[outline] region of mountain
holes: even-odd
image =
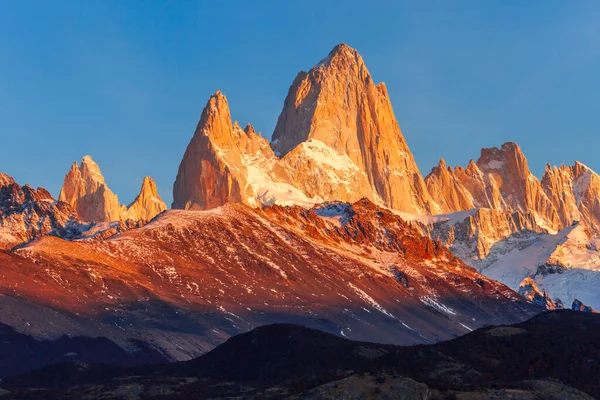
[[[562,227],[566,227],[577,221],[583,223],[596,235],[600,233],[600,206],[598,200],[600,196],[600,176],[580,162],[575,162],[574,166],[546,167],[545,173],[542,179],[542,184],[546,193],[557,211]]]
[[[42,188],[33,189],[29,185],[21,186],[15,182],[13,178],[5,174],[0,174],[0,249],[8,249],[44,235],[51,234],[68,236],[69,232],[73,231],[78,223],[75,213],[69,204],[53,199],[49,192]]]
[[[571,309],[575,311],[585,312],[592,313],[597,313],[599,312],[595,310],[591,307],[586,305],[579,300],[578,299],[574,299]]]
[[[150,220],[162,212],[167,209],[166,205],[162,200],[158,194],[156,185],[152,177],[146,176],[143,180],[139,195],[135,198],[133,202],[128,205],[125,214],[128,219],[146,221]]]
[[[242,202],[252,206],[267,204],[302,204],[309,205],[329,200],[354,202],[364,197],[391,208],[419,214],[437,212],[437,206],[432,202],[422,177],[394,116],[388,94],[384,84],[375,85],[362,59],[356,50],[342,44],[335,47],[328,56],[309,71],[298,74],[290,89],[273,135],[272,143],[255,133],[252,126],[243,131],[237,123],[232,123],[227,98],[218,90],[209,100],[183,157],[173,189],[173,208],[186,209],[206,209],[219,206],[229,201]]]
[[[328,203],[311,208],[273,206],[258,210],[236,202],[206,211],[174,210],[163,212],[151,222],[139,228],[126,230],[105,240],[66,240],[48,235],[9,253],[1,253],[4,279],[0,281],[0,298],[0,321],[36,338],[52,339],[62,335],[92,337],[103,336],[131,351],[141,343],[158,350],[170,359],[183,360],[202,354],[231,336],[265,324],[277,322],[298,323],[354,339],[401,344],[429,343],[451,338],[485,325],[520,321],[543,309],[528,303],[506,286],[484,277],[452,255],[444,246],[421,235],[397,215],[364,199],[355,203]],[[19,310],[20,318],[14,319],[14,310]],[[25,277],[27,284],[14,285]]]
[[[423,179],[397,123],[384,84],[375,84],[363,60],[356,50],[342,44],[335,47],[328,56],[308,71],[299,73],[290,88],[270,143],[249,125],[244,130],[231,117],[227,98],[218,90],[209,100],[183,157],[173,189],[173,209],[209,209],[231,202],[239,202],[255,207],[277,205],[301,205],[307,208],[325,201],[355,201],[366,198],[379,205],[393,210],[419,229],[421,233],[441,242],[463,261],[484,273],[509,252],[512,243],[523,245],[525,237],[553,236],[578,221],[588,230],[590,241],[600,233],[600,176],[578,161],[572,166],[548,167],[541,180],[532,174],[522,149],[516,143],[508,142],[499,147],[483,148],[477,161],[471,160],[466,167],[449,167],[443,160]],[[528,274],[512,274],[508,272],[489,275],[517,290]],[[571,293],[572,284],[555,294],[537,278],[536,283],[568,304],[580,292]],[[535,270],[550,259],[534,265],[527,259],[521,259],[528,266],[521,272]],[[586,280],[591,272],[585,271],[573,281]],[[587,265],[596,258],[590,250]],[[552,289],[562,285],[560,276]],[[595,300],[583,295],[595,305]]]
[[[0,323],[36,340],[56,340],[61,337],[108,338],[121,349],[155,359],[149,348],[166,360],[186,360],[206,352],[232,336],[269,323],[296,323],[354,339],[399,344],[424,344],[449,339],[490,324],[518,322],[537,313],[577,299],[599,310],[600,256],[598,244],[600,177],[580,162],[571,167],[548,167],[541,181],[532,174],[521,148],[514,143],[482,150],[479,158],[464,167],[449,167],[443,160],[423,179],[394,116],[385,84],[375,84],[358,52],[345,45],[337,45],[327,57],[307,72],[301,72],[292,83],[270,142],[248,124],[244,129],[232,119],[227,98],[218,90],[209,98],[180,164],[174,185],[172,210],[167,210],[151,178],[144,178],[139,196],[126,207],[108,187],[98,165],[88,155],[69,169],[57,202],[45,190],[17,186],[11,178],[1,174],[0,237],[5,251],[0,252]],[[107,350],[115,359],[118,363],[119,353]]]
[[[533,279],[527,276],[521,283],[519,287],[519,294],[529,301],[533,303],[541,306],[549,310],[555,310],[558,308],[563,308],[561,303],[555,303],[544,290],[543,293],[538,287]]]
[[[572,166],[547,167],[541,181],[531,174],[525,157],[518,145],[507,142],[499,148],[483,149],[477,162],[471,161],[467,168],[447,167],[443,161],[424,179],[432,196],[446,214],[428,217],[405,215],[425,234],[444,243],[461,259],[487,276],[501,281],[516,291],[524,279],[530,278],[553,299],[568,304],[576,297],[595,307],[600,307],[600,298],[596,295],[600,277],[600,253],[598,243],[600,212],[598,205],[600,197],[600,176],[578,161]]]
[[[60,191],[59,200],[70,204],[76,212],[80,220],[87,222],[106,222],[130,219],[137,220],[149,220],[167,208],[165,204],[157,193],[154,181],[149,177],[144,178],[140,193],[134,201],[128,206],[121,205],[117,197],[108,187],[98,165],[92,160],[91,156],[84,156],[80,164],[74,162],[64,179],[64,183]]]
[[[554,234],[576,222],[582,222],[592,234],[599,234],[600,209],[597,202],[600,197],[600,177],[592,170],[577,161],[573,167],[547,167],[544,175],[541,181],[530,172],[525,155],[517,144],[508,142],[498,148],[482,149],[480,158],[475,162],[471,161],[467,168],[455,167],[448,167],[442,162],[430,172],[425,179],[429,191],[444,213],[449,213],[475,209],[486,209],[491,218],[469,221],[472,228],[468,239],[477,239],[475,259],[482,259],[488,256],[492,246],[499,241],[507,238],[514,233],[529,230],[544,233]],[[455,235],[446,234],[448,243],[452,247]]]
[[[362,175],[366,176],[374,199],[381,199],[383,205],[394,209],[420,214],[438,211],[430,198],[421,175],[395,118],[385,83],[375,84],[362,58],[357,51],[344,44],[340,44],[333,49],[330,54],[307,73],[303,71],[299,73],[290,88],[273,134],[271,147],[284,156],[306,141],[318,141],[340,154],[348,157]]]
[[[481,155],[475,164],[472,160],[466,169],[457,167],[453,169],[439,166],[433,169],[425,179],[429,190],[436,194],[436,200],[444,212],[460,211],[475,208],[483,208],[534,215],[539,225],[554,228],[558,226],[557,214],[552,203],[544,191],[540,182],[530,171],[524,154],[517,144],[509,142],[498,148],[481,149]]]
[[[48,367],[23,375],[5,379],[0,383],[6,390],[5,399],[81,399],[122,398],[126,393],[146,399],[242,398],[253,399],[321,399],[344,398],[363,399],[514,399],[589,400],[600,395],[599,341],[600,315],[563,310],[543,313],[523,323],[483,328],[453,340],[430,345],[404,347],[353,341],[301,326],[282,324],[263,326],[230,339],[206,355],[190,361],[164,365],[125,368],[67,363]]]

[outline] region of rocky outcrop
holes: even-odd
[[[120,220],[122,210],[117,195],[112,192],[106,184],[103,176],[98,165],[92,159],[90,155],[83,157],[79,165],[74,161],[69,172],[65,175],[64,182],[59,195],[59,200],[69,203],[76,211],[80,219],[85,222],[102,221],[100,222]]]
[[[553,310],[557,309],[557,305],[555,303],[545,291],[542,292],[538,287],[536,283],[530,277],[526,277],[521,283],[519,289],[519,294],[529,301],[533,303],[541,306],[549,310]]]
[[[439,210],[431,200],[416,164],[395,118],[385,84],[375,84],[363,60],[357,51],[344,44],[340,44],[333,49],[328,56],[308,72],[300,72],[290,88],[272,138],[272,148],[283,155],[307,140],[318,140],[339,153],[348,157],[361,173],[365,174],[373,193],[372,198],[380,198],[384,205],[391,208],[418,214],[434,213]]]
[[[155,182],[151,177],[147,176],[143,180],[142,186],[139,194],[133,202],[127,206],[126,214],[128,219],[139,221],[148,221],[150,220],[163,211],[167,209],[166,205],[162,200],[158,194]]]
[[[48,191],[42,188],[33,189],[29,185],[21,186],[14,181],[14,179],[5,174],[0,174],[0,249],[8,249],[22,243],[27,242],[37,237],[48,234],[67,235],[70,230],[76,229],[77,219],[74,210],[66,203],[54,200]]]
[[[203,112],[195,133],[184,154],[173,189],[173,208],[196,209],[212,208],[230,201],[242,202],[254,206],[266,204],[312,204],[325,200],[355,201],[365,197],[375,202],[398,210],[421,214],[437,212],[438,208],[431,198],[394,116],[386,89],[383,84],[375,85],[360,55],[353,49],[345,45],[337,45],[328,56],[308,72],[301,72],[291,86],[271,142],[257,135],[251,127],[245,130],[232,123],[226,98],[219,91],[212,96]]]
[[[441,212],[446,213],[461,210],[467,210],[475,208],[475,204],[473,199],[473,195],[465,185],[464,181],[468,181],[464,177],[466,173],[464,170],[457,170],[458,176],[452,168],[447,166],[443,158],[441,159],[437,167],[433,168],[425,180],[428,191],[433,200],[437,203]],[[480,194],[475,191],[475,196]]]
[[[600,233],[600,176],[579,161],[572,166],[553,167],[547,166],[542,180],[543,189],[555,208],[561,225],[568,226],[577,221],[582,222],[596,234]]]
[[[482,149],[480,157],[475,164],[472,160],[466,168],[445,168],[435,167],[425,179],[430,192],[445,213],[466,210],[472,208],[486,208],[524,215],[530,214],[534,217],[540,227],[555,230],[560,229],[560,222],[555,208],[542,187],[541,183],[530,171],[525,156],[517,144],[509,142],[497,148]]]
[[[597,313],[599,312],[589,306],[588,306],[577,299],[574,299],[572,304],[571,309],[575,311],[586,312],[593,313]]]
[[[553,234],[580,221],[591,237],[600,233],[600,177],[586,166],[576,161],[575,166],[548,167],[541,181],[530,172],[525,156],[518,145],[509,142],[498,148],[483,149],[477,162],[471,161],[467,167],[447,167],[442,160],[425,179],[430,195],[447,214],[473,209],[456,223],[457,216],[453,217],[455,224],[439,223],[440,218],[429,224],[429,231],[432,237],[442,240],[466,261],[472,263],[486,258],[494,245],[514,234],[525,231]]]
[[[240,171],[242,164],[242,157],[240,151],[241,144],[238,139],[247,133],[232,124],[227,98],[218,90],[209,100],[203,111],[195,132],[186,150],[180,165],[173,189],[173,201],[172,208],[181,209],[205,209],[217,207],[229,201],[241,202],[248,197],[243,194],[247,186],[246,171]]]
[[[130,219],[138,219],[149,220],[167,208],[156,192],[156,186],[150,177],[145,178],[139,195],[129,207],[120,204],[117,195],[110,190],[107,185],[98,165],[88,156],[83,157],[80,164],[73,163],[69,172],[65,175],[64,182],[59,195],[59,200],[70,204],[76,212],[80,220],[87,222],[106,222]]]

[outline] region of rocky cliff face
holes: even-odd
[[[119,220],[122,212],[117,195],[112,192],[106,184],[103,176],[98,165],[92,160],[91,156],[84,156],[78,166],[76,162],[73,163],[69,172],[65,175],[64,182],[59,195],[59,200],[69,203],[76,211],[80,219],[87,222],[98,221],[110,221]]]
[[[127,206],[126,213],[127,219],[130,219],[138,221],[148,221],[150,220],[163,211],[167,209],[166,205],[159,196],[157,191],[156,184],[152,178],[146,175],[143,180],[139,195],[135,199],[134,201]]]
[[[451,213],[472,209],[476,210],[460,222],[451,224],[443,223],[429,224],[433,236],[442,240],[465,259],[480,260],[486,258],[493,246],[514,234],[524,231],[531,231],[554,234],[580,220],[593,236],[600,233],[600,176],[578,161],[574,166],[548,167],[541,181],[530,172],[526,159],[519,146],[513,143],[506,143],[499,148],[483,149],[477,162],[471,161],[467,167],[447,167],[443,161],[424,179],[432,197],[444,212]]]
[[[42,188],[34,189],[28,185],[22,186],[16,183],[14,179],[5,174],[0,174],[0,249],[8,249],[22,243],[27,242],[37,237],[48,234],[66,235],[71,228],[75,229],[77,222],[75,213],[69,204],[54,200],[48,191]]]
[[[395,118],[385,84],[375,84],[363,60],[357,51],[341,43],[333,49],[328,56],[308,72],[300,72],[290,88],[272,138],[272,148],[284,155],[308,140],[318,140],[341,155],[347,156],[360,173],[366,176],[372,192],[371,198],[379,198],[386,207],[419,214],[434,213],[439,210],[431,200],[416,164]]]
[[[238,127],[234,130],[226,97],[218,90],[209,100],[203,111],[198,125],[181,161],[173,189],[173,208],[186,209],[205,209],[217,207],[229,201],[242,202],[247,196],[243,195],[247,186],[246,171],[240,170],[242,166],[242,160],[238,141],[245,133]]]
[[[150,177],[144,178],[140,194],[129,207],[124,206],[119,203],[118,196],[109,189],[98,165],[92,160],[91,156],[84,156],[80,164],[73,163],[69,172],[65,175],[64,182],[59,195],[59,200],[70,204],[76,212],[80,220],[87,222],[106,222],[130,219],[141,219],[148,220],[167,208],[156,192],[156,186]]]
[[[545,291],[541,291],[536,284],[532,278],[528,277],[521,282],[519,289],[519,294],[529,301],[533,303],[541,306],[549,310],[556,310],[557,306],[555,303]]]
[[[600,233],[600,176],[580,162],[576,162],[573,166],[547,167],[542,180],[542,187],[555,208],[561,226],[568,226],[577,221],[583,222],[595,234]]]
[[[426,178],[427,185],[430,191],[435,194],[434,198],[445,212],[452,212],[465,210],[471,208],[487,208],[512,213],[517,212],[523,215],[531,214],[537,219],[539,224],[554,229],[559,228],[559,220],[554,206],[544,191],[540,182],[530,171],[525,156],[517,144],[508,142],[499,148],[482,149],[480,157],[476,163],[471,161],[465,169],[459,167],[453,168],[434,168]]]
[[[173,191],[174,199],[173,208],[199,209],[216,207],[229,201],[237,201],[255,206],[261,204],[311,204],[326,200],[355,201],[364,197],[392,208],[418,214],[431,213],[439,210],[431,198],[395,119],[384,84],[375,85],[360,55],[353,49],[345,45],[339,45],[323,60],[308,72],[301,72],[291,86],[271,142],[255,134],[253,129],[244,131],[231,121],[227,99],[219,92],[212,96],[204,110],[196,131],[183,157]]]

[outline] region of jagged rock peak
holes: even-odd
[[[103,222],[119,220],[121,216],[121,208],[119,204],[118,197],[107,187],[103,176],[98,165],[93,160],[91,156],[87,155],[82,158],[80,165],[73,163],[68,173],[65,175],[64,182],[59,195],[59,200],[69,203],[75,210],[78,216],[82,221],[89,222]]]
[[[517,172],[520,177],[528,177],[531,173],[528,167],[526,158],[519,145],[513,142],[506,142],[499,148],[495,147],[482,149],[480,157],[477,162],[478,167],[483,170],[499,170],[506,169],[511,172]]]
[[[232,123],[229,107],[227,99],[218,89],[209,99],[203,110],[195,131],[187,147],[179,167],[176,179],[173,186],[173,198],[172,209],[205,209],[217,207],[231,201],[242,201],[243,197],[241,193],[247,185],[243,177],[238,177],[235,172],[242,167],[240,152],[241,142],[248,137],[238,126]]]
[[[105,180],[98,165],[92,158],[90,155],[85,155],[87,156],[82,157],[80,168],[81,172],[84,177],[88,177],[101,183],[105,183]]]
[[[127,217],[130,219],[148,221],[168,208],[166,205],[158,194],[156,184],[152,178],[146,175],[143,180],[139,195],[136,198],[127,208]]]
[[[257,135],[257,132],[256,132],[254,127],[249,123],[247,123],[246,128],[245,126],[244,131],[248,136],[252,136]]]
[[[357,113],[356,107],[363,103],[368,93],[376,91],[372,80],[363,60],[356,50],[344,44],[339,44],[322,60],[307,72],[301,71],[291,85],[276,127],[272,137],[273,141],[271,144],[274,150],[284,155],[302,142],[310,138],[322,140],[331,147],[344,153],[349,153],[356,149],[357,143],[351,138],[346,138],[344,130],[351,129],[351,125],[357,125],[347,113],[353,115]],[[338,121],[337,127],[332,121]],[[331,139],[327,140],[328,135]]]
[[[557,305],[550,297],[545,291],[541,291],[537,285],[531,277],[526,277],[521,283],[518,290],[519,294],[529,301],[533,303],[543,307],[549,310],[555,310],[557,307]]]
[[[442,169],[446,169],[447,167],[447,165],[444,159],[445,158],[440,158],[438,166],[438,168]]]
[[[321,143],[343,156],[347,156],[350,160],[367,179],[372,191],[382,204],[395,209],[420,214],[440,211],[428,194],[422,177],[395,118],[385,85],[375,85],[362,59],[356,50],[342,44],[335,47],[328,56],[307,72],[301,71],[291,85],[272,137],[271,148],[279,155],[284,156],[300,145],[309,141]]]
[[[476,174],[480,174],[481,172],[479,168],[473,159],[470,159],[470,160],[465,171],[470,175]]]
[[[591,168],[590,168],[586,165],[578,161],[575,161],[575,163],[573,167],[573,172],[575,176],[576,177],[577,177],[591,171],[592,172],[593,172]]]
[[[343,43],[340,43],[331,50],[327,57],[320,61],[313,69],[317,69],[325,67],[333,67],[339,69],[346,69],[351,68],[358,72],[358,68],[364,67],[364,62],[357,50]],[[364,72],[368,74],[368,70]]]
[[[232,147],[236,144],[227,97],[218,89],[209,99],[203,111],[199,122],[195,134],[199,134],[209,137],[212,145],[222,149],[228,149]]]
[[[1,187],[13,184],[15,183],[15,180],[10,176],[4,173],[0,173],[0,187]]]
[[[42,188],[33,189],[30,185],[19,186],[12,177],[5,174],[0,174],[0,249],[7,249],[47,234],[56,234],[63,235],[78,223],[75,213],[68,203],[55,201],[48,191]]]
[[[79,166],[75,161],[66,175],[58,199],[71,205],[80,220],[87,222],[106,222],[130,219],[141,220],[148,220],[167,208],[156,192],[156,184],[148,177],[144,179],[140,194],[131,205],[132,209],[120,204],[118,196],[109,189],[98,165],[90,155],[83,157]]]

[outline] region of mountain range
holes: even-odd
[[[385,84],[375,84],[360,54],[342,43],[308,72],[301,71],[292,83],[270,141],[248,124],[243,128],[232,119],[227,98],[218,90],[209,98],[182,159],[173,187],[173,203],[169,211],[150,176],[144,179],[139,196],[125,206],[109,188],[97,164],[88,155],[68,170],[57,200],[44,189],[18,185],[11,177],[0,174],[0,323],[19,334],[40,341],[62,338],[107,339],[134,356],[126,362],[187,360],[208,351],[232,336],[268,323],[295,323],[356,340],[405,345],[431,343],[450,339],[487,325],[518,323],[546,309],[569,308],[588,311],[600,308],[600,256],[597,238],[600,228],[600,177],[583,164],[547,168],[541,180],[533,175],[519,146],[513,142],[485,150],[465,167],[448,167],[443,159],[423,178],[394,115]],[[2,372],[8,375],[58,361],[54,358],[33,360],[28,365]],[[89,354],[71,350],[62,357],[88,363]],[[22,338],[0,346],[32,345]],[[110,350],[115,364],[122,358],[118,350]],[[89,346],[106,346],[92,339]]]

